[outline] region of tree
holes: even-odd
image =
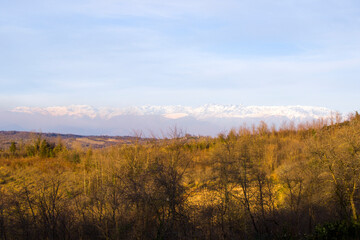
[[[16,143],[13,141],[12,140],[9,150],[12,155],[16,155],[15,154],[17,150]]]
[[[340,213],[341,217],[347,217],[353,220],[357,220],[356,194],[358,193],[358,187],[360,184],[360,121],[357,119],[353,119],[347,126],[340,129],[335,132],[335,129],[330,128],[318,133],[317,138],[313,144],[312,155],[323,165],[324,173],[324,177],[328,177],[332,184],[337,202],[340,207]]]

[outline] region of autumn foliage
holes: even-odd
[[[348,121],[327,123],[322,121],[296,126],[289,124],[278,129],[270,128],[264,123],[252,128],[242,127],[214,138],[183,136],[175,131],[167,138],[137,142],[101,149],[66,148],[61,142],[52,143],[38,136],[31,144],[21,145],[12,143],[11,148],[1,152],[0,167],[0,239],[332,239],[358,239],[360,235],[360,224],[358,220],[360,172],[360,117],[356,114]]]

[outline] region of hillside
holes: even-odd
[[[348,121],[329,124],[320,120],[312,124],[271,129],[264,123],[252,128],[243,127],[215,137],[189,137],[174,133],[172,138],[166,138],[150,141],[143,139],[108,137],[44,134],[40,137],[28,132],[1,132],[2,139],[8,145],[11,139],[28,142],[22,144],[12,145],[0,153],[0,236],[4,239],[208,239],[296,239],[303,240],[334,239],[360,239],[359,207],[360,203],[360,116],[356,113]],[[106,148],[115,142],[121,140],[125,143]],[[79,147],[93,144],[99,148]],[[66,148],[64,143],[77,146]]]
[[[92,148],[103,148],[116,145],[123,144],[130,144],[137,138],[128,136],[87,136],[70,134],[48,133],[41,133],[21,131],[0,131],[0,149],[8,149],[13,141],[19,144],[28,144],[35,140],[39,136],[51,142],[56,143],[61,140],[63,144],[65,144],[69,149],[73,146],[78,145],[85,148],[91,147]]]

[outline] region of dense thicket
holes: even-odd
[[[356,115],[349,121],[327,125],[321,122],[296,127],[290,125],[279,130],[270,129],[264,124],[250,128],[243,127],[214,138],[193,138],[180,136],[174,131],[171,138],[131,144],[99,150],[74,148],[68,150],[60,143],[50,143],[38,137],[28,146],[13,143],[8,151],[2,153],[0,161],[0,239],[332,239],[358,239],[360,232],[358,216],[360,173],[360,117]]]

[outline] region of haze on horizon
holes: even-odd
[[[19,106],[42,107],[84,104],[99,107],[115,107],[149,105],[172,105],[197,106],[209,103],[255,105],[300,105],[325,107],[345,113],[359,109],[360,69],[360,2],[349,0],[339,1],[311,0],[297,1],[293,0],[281,1],[250,0],[242,1],[228,0],[220,1],[206,0],[190,1],[138,0],[128,1],[106,0],[102,1],[86,0],[43,1],[5,0],[0,3],[0,110],[9,110]]]

